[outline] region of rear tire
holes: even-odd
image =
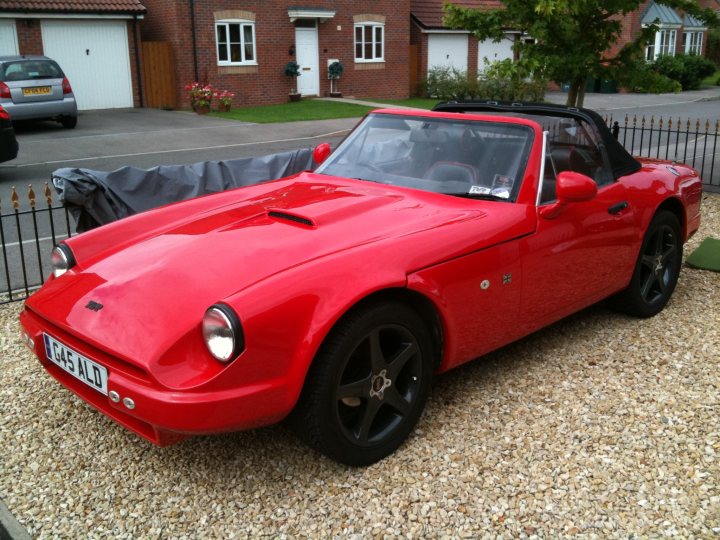
[[[634,272],[629,286],[614,298],[615,307],[620,311],[634,316],[646,318],[651,317],[662,311],[672,295],[678,280],[682,259],[682,244],[680,223],[676,215],[664,210],[657,213],[649,225],[643,241]]]
[[[73,129],[76,127],[78,119],[77,116],[67,116],[65,117],[61,117],[60,122],[63,128],[68,129]]]
[[[400,302],[370,304],[360,308],[339,322],[323,344],[309,371],[303,391],[292,419],[296,432],[312,446],[334,460],[350,466],[364,466],[374,463],[395,451],[408,437],[423,411],[429,392],[434,362],[430,330],[416,312]]]

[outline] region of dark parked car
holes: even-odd
[[[18,151],[18,145],[10,117],[6,110],[0,105],[0,163],[14,159],[17,155]]]
[[[70,83],[59,65],[53,60],[44,56],[0,56],[0,103],[9,114],[12,121],[25,120],[57,120],[66,128],[74,128],[77,123],[77,105]]]

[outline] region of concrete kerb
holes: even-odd
[[[0,500],[0,540],[31,540],[31,536],[28,533],[10,512],[5,504]]]

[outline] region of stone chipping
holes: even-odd
[[[665,537],[712,538],[720,535],[720,274],[683,267],[677,290],[667,308],[656,317],[642,321],[617,314],[601,303],[501,350],[437,378],[425,413],[411,438],[398,452],[375,465],[360,469],[343,467],[308,449],[283,425],[241,433],[191,439],[167,448],[155,448],[85,404],[47,375],[19,338],[19,303],[0,307],[0,497],[33,538],[461,538],[610,538]],[[720,195],[704,194],[702,230],[686,245],[686,255],[706,236],[720,237]]]

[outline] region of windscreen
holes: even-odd
[[[63,78],[63,73],[59,66],[54,62],[50,60],[24,60],[22,61],[12,62],[4,64],[0,73],[0,77],[4,82],[31,80],[37,80]]]
[[[316,172],[322,174],[353,178],[459,196],[515,201],[528,162],[534,131],[528,126],[497,122],[404,116],[378,113],[367,117]]]

